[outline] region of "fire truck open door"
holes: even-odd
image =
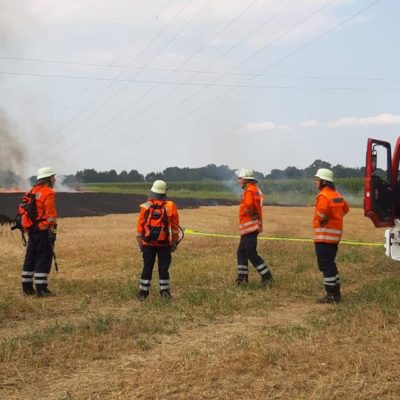
[[[366,161],[366,169],[364,189],[364,215],[370,218],[376,227],[392,227],[394,223],[394,212],[392,180],[392,171],[391,148],[390,144],[386,142],[373,139],[368,139]]]
[[[392,180],[393,194],[392,192],[394,207],[394,219],[400,220],[400,170],[399,166],[400,162],[400,136],[397,140],[394,151],[392,161]]]
[[[366,165],[364,200],[364,215],[370,218],[376,227],[391,227],[385,231],[385,252],[387,256],[395,260],[400,261],[400,184],[399,180],[400,176],[399,172],[400,154],[400,137],[397,141],[393,155],[393,159],[391,159],[391,148],[389,143],[373,139],[368,139]]]

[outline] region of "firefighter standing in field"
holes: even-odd
[[[140,212],[138,217],[136,238],[139,249],[142,252],[144,265],[141,276],[138,297],[141,301],[148,297],[150,288],[153,270],[156,258],[158,258],[158,264],[160,295],[163,298],[171,298],[170,290],[169,269],[172,260],[171,253],[175,251],[178,245],[179,233],[179,216],[175,203],[167,199],[167,186],[165,182],[161,180],[156,180],[153,184],[148,198],[146,202],[140,205]]]
[[[319,269],[323,274],[323,283],[327,295],[317,300],[318,303],[336,303],[341,301],[340,282],[339,272],[335,260],[343,229],[343,217],[349,210],[348,204],[343,198],[341,194],[336,191],[333,178],[333,173],[330,169],[320,168],[315,175],[315,185],[319,192],[316,198],[313,222],[315,250]]]
[[[257,242],[258,234],[262,232],[263,226],[262,205],[263,207],[263,194],[257,186],[253,171],[245,169],[241,169],[238,174],[238,182],[243,190],[239,212],[239,232],[241,237],[237,252],[237,265],[238,273],[236,281],[237,285],[247,284],[248,280],[248,261],[250,261],[257,270],[261,277],[261,284],[266,285],[272,282],[272,274],[267,265],[257,252]]]
[[[39,297],[47,297],[53,294],[48,288],[48,277],[51,267],[53,255],[53,248],[56,237],[57,219],[57,213],[55,201],[55,192],[53,188],[56,180],[54,171],[49,167],[42,167],[37,172],[37,181],[30,191],[35,197],[37,216],[28,232],[28,241],[22,273],[22,288],[25,295],[36,295]],[[36,292],[33,286],[35,282]]]

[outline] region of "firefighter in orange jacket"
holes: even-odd
[[[238,182],[243,190],[239,212],[239,232],[241,237],[237,252],[237,277],[236,281],[237,285],[247,284],[248,280],[248,261],[250,260],[253,265],[261,276],[261,284],[266,285],[272,281],[272,275],[270,269],[257,252],[257,242],[258,234],[262,232],[263,218],[262,214],[263,198],[263,194],[257,186],[253,171],[245,169],[238,172]]]
[[[28,231],[29,238],[22,273],[22,287],[24,295],[32,295],[36,294],[39,297],[47,297],[53,294],[48,288],[48,277],[51,267],[53,255],[53,248],[56,236],[57,218],[57,212],[55,202],[55,192],[53,188],[56,180],[54,171],[49,167],[42,167],[37,172],[37,180],[31,191],[35,196],[36,201],[37,217],[33,225]],[[33,286],[35,282],[36,292]]]
[[[169,269],[172,260],[171,253],[175,251],[177,247],[179,238],[179,217],[176,205],[171,201],[167,200],[167,186],[165,182],[161,180],[156,180],[153,184],[148,198],[146,202],[140,205],[140,211],[137,222],[137,229],[136,238],[139,249],[142,252],[144,265],[141,276],[138,297],[141,301],[148,297],[151,283],[152,275],[156,257],[158,257],[158,264],[160,295],[163,298],[170,298],[171,294],[170,290]]]
[[[349,210],[349,205],[343,198],[341,194],[336,191],[333,178],[333,173],[330,169],[320,168],[315,175],[315,185],[319,192],[316,198],[313,222],[314,238],[315,250],[319,269],[323,274],[323,283],[327,295],[317,300],[318,303],[336,303],[341,301],[340,280],[340,275],[335,260],[343,229],[343,217]]]

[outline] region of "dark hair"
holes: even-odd
[[[46,185],[52,188],[53,186],[51,182],[51,176],[49,177],[47,177],[39,179],[36,181],[35,185]]]
[[[157,200],[163,200],[167,199],[167,198],[166,194],[162,194],[156,193],[152,191],[150,191],[149,194],[149,198]]]
[[[322,180],[321,178],[320,183],[320,189],[323,189],[324,187],[328,187],[334,190],[336,189],[334,183],[326,180]]]
[[[257,183],[259,182],[255,179],[244,179],[242,178],[245,183]]]

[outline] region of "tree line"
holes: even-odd
[[[86,169],[79,171],[74,175],[69,175],[65,177],[64,184],[73,184],[77,182],[83,183],[144,182],[151,182],[157,179],[169,181],[190,181],[213,180],[231,180],[236,178],[236,170],[224,165],[209,164],[203,167],[194,168],[184,167],[169,167],[160,172],[151,172],[144,175],[135,170],[128,171],[124,170],[119,173],[114,169],[107,171],[97,171],[94,169]],[[312,178],[315,174],[316,170],[320,168],[327,168],[332,169],[336,178],[348,178],[363,177],[365,174],[365,167],[357,168],[346,167],[340,164],[334,165],[328,162],[321,160],[316,160],[303,170],[293,166],[286,167],[284,170],[276,169],[272,169],[270,174],[265,174],[255,170],[255,176],[257,180],[262,180],[266,179],[273,180],[291,179]]]

